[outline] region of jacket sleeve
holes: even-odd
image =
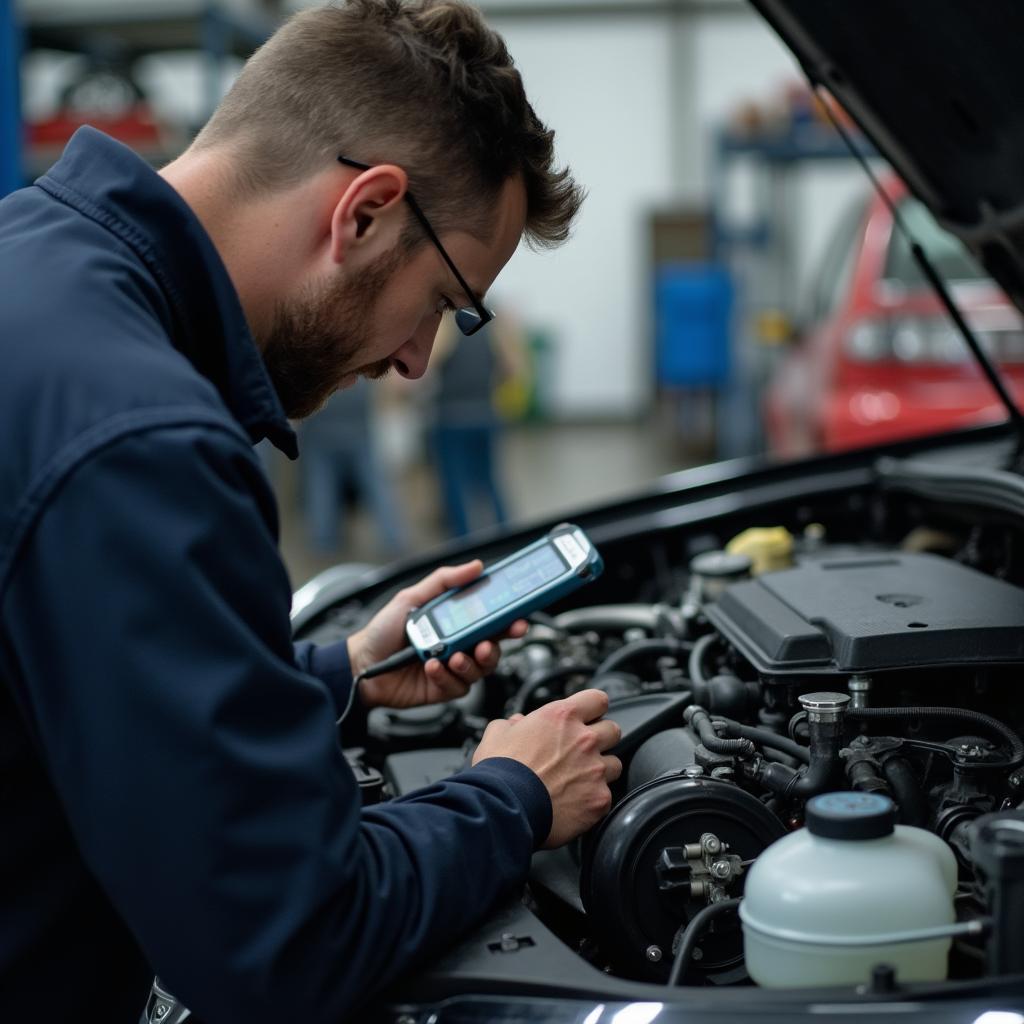
[[[22,697],[82,855],[168,987],[202,1019],[335,1023],[414,961],[450,941],[525,876],[531,853],[551,828],[550,800],[538,777],[517,762],[494,758],[426,790],[361,813],[358,789],[337,743],[337,704],[325,682],[299,669],[289,633],[290,590],[273,534],[273,499],[253,455],[235,435],[206,428],[170,427],[122,438],[85,461],[59,489],[26,542],[4,601]]]
[[[344,719],[341,726],[341,735],[346,746],[358,746],[367,742],[368,710],[361,700],[358,692],[349,699],[354,680],[348,650],[348,641],[345,639],[328,645],[316,645],[306,640],[293,644],[296,664],[302,671],[319,679],[328,689],[334,700],[336,715]]]

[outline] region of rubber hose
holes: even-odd
[[[592,629],[602,631],[623,630],[634,627],[643,628],[653,633],[658,626],[659,610],[657,606],[648,604],[617,604],[611,605],[590,606],[564,612],[555,617],[554,621],[557,628],[570,632]]]
[[[926,824],[928,816],[928,807],[925,796],[914,774],[910,763],[904,757],[892,756],[885,759],[881,766],[884,777],[891,787],[893,796],[899,808],[901,823],[920,827]]]
[[[968,723],[981,727],[1005,741],[1010,748],[1011,754],[1008,761],[981,765],[987,768],[1012,768],[1024,763],[1024,741],[1005,724],[990,716],[976,711],[952,707],[899,707],[883,708],[874,707],[870,708],[848,708],[845,715],[851,720],[901,720],[915,718],[931,718]]]
[[[762,746],[770,748],[786,754],[806,764],[810,762],[810,753],[809,748],[769,730],[747,726],[729,719],[716,716],[714,722],[725,724],[725,730],[728,734],[748,739]]]
[[[806,723],[808,715],[806,711],[801,710],[795,713],[790,719],[787,730],[789,737],[795,741],[797,738],[797,731],[801,725]]]
[[[563,665],[546,671],[541,675],[522,684],[510,702],[510,714],[522,713],[528,702],[538,690],[548,685],[576,675],[591,675],[595,672],[593,666],[583,665]]]
[[[707,685],[708,680],[703,667],[703,659],[708,649],[717,641],[718,637],[716,633],[709,633],[701,637],[695,642],[688,661],[688,670],[690,679],[699,684]]]
[[[685,976],[685,970],[692,956],[695,945],[707,925],[714,919],[728,910],[736,909],[741,902],[741,898],[732,898],[709,905],[698,912],[687,924],[676,952],[667,985],[674,988]]]
[[[678,654],[682,649],[681,642],[674,638],[665,638],[661,639],[643,639],[624,645],[605,659],[595,672],[598,676],[618,670],[620,666],[640,656],[658,656]]]
[[[715,730],[710,716],[706,709],[693,705],[684,710],[684,718],[697,732],[704,747],[710,752],[730,756],[753,756],[756,752],[753,744],[750,740],[742,738],[726,739],[719,737]]]

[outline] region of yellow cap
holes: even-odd
[[[754,575],[791,567],[794,542],[792,534],[783,527],[756,527],[745,530],[730,541],[726,547],[726,551],[732,554],[744,554],[752,560]]]

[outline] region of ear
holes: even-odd
[[[371,258],[390,248],[397,242],[404,220],[403,202],[408,186],[408,179],[404,170],[396,165],[382,164],[360,172],[348,182],[338,199],[331,215],[330,232],[330,253],[332,261],[340,264],[354,252],[366,252]]]

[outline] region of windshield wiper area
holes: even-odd
[[[1024,473],[1024,415],[1017,406],[1002,376],[980,344],[948,289],[924,250],[907,226],[897,206],[883,188],[865,156],[859,149],[833,112],[831,94],[819,83],[809,76],[809,82],[829,120],[847,147],[866,173],[873,187],[890,212],[896,229],[908,243],[913,257],[925,278],[929,283],[970,350],[982,372],[1007,410],[1011,422],[1016,433],[1016,446],[1008,468],[1017,473]]]

